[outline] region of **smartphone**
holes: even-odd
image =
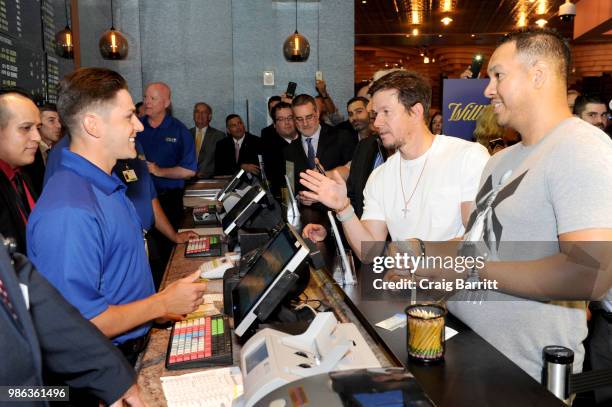
[[[295,96],[295,92],[297,87],[297,84],[294,82],[289,82],[287,88],[286,92],[286,96],[289,98],[293,98]]]
[[[323,75],[322,71],[316,71],[315,75],[315,79],[319,81],[322,81],[323,79]]]
[[[484,62],[484,57],[480,54],[475,54],[472,60],[471,67],[470,65],[470,70],[472,73],[471,79],[475,79],[477,78],[480,71]]]

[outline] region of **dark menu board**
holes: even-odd
[[[17,86],[30,90],[37,101],[43,101],[56,102],[58,85],[61,78],[73,69],[73,61],[60,58],[55,53],[55,33],[64,28],[66,24],[65,7],[64,0],[0,0],[0,84],[7,86]]]

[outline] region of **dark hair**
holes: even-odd
[[[347,103],[347,109],[351,104],[359,101],[363,102],[366,107],[370,101],[366,98],[361,96],[357,96],[350,99]]]
[[[143,104],[143,103],[141,100],[139,103],[138,101],[135,105],[135,108],[138,112],[138,110]]]
[[[0,89],[0,128],[5,128],[8,124],[11,117],[11,112],[6,108],[8,104],[3,101],[5,95],[14,94],[24,97],[28,99],[33,102],[33,99],[30,93],[26,90],[22,88],[18,87],[12,87],[2,86]]]
[[[431,117],[429,123],[429,130],[433,132],[433,122],[436,116],[441,116],[442,118],[442,113],[440,112],[435,112]]]
[[[276,113],[279,111],[277,110],[286,109],[292,109],[291,103],[283,102],[282,101],[277,104],[276,104],[272,110],[271,115],[273,122],[276,123]]]
[[[560,77],[567,79],[571,62],[571,52],[567,40],[556,30],[545,28],[534,28],[530,27],[513,31],[505,35],[500,44],[514,42],[516,47],[517,53],[526,56],[530,65],[536,63],[536,57],[544,56],[554,60],[558,66]]]
[[[423,107],[423,120],[426,121],[429,116],[429,110],[431,105],[432,91],[431,87],[427,79],[421,75],[413,71],[399,70],[387,74],[374,82],[369,89],[369,94],[372,95],[380,91],[389,90],[393,89],[398,91],[398,99],[408,113],[415,104],[420,103]]]
[[[292,108],[299,106],[305,105],[309,103],[313,105],[315,110],[317,110],[317,106],[314,98],[311,96],[307,94],[301,94],[299,95],[298,95],[293,99],[291,104]]]
[[[42,112],[40,113],[49,111],[53,112],[57,112],[57,108],[56,104],[46,102],[39,106],[39,111]]]
[[[276,95],[275,96],[271,96],[268,100],[267,104],[268,106],[268,110],[270,110],[270,104],[274,102],[280,102],[282,100],[280,96]]]
[[[236,114],[232,113],[227,116],[225,121],[227,126],[229,121],[235,118],[240,118],[242,120],[238,114]]]
[[[102,105],[112,100],[120,90],[128,90],[126,80],[118,73],[109,69],[103,68],[80,68],[67,75],[61,82],[57,106],[59,115],[71,134],[74,135],[77,126],[75,120],[76,116],[81,112],[95,105]]]
[[[210,105],[204,102],[198,102],[194,104],[194,110],[198,105],[202,105],[206,107],[212,116],[212,109]]]
[[[590,103],[595,104],[601,104],[606,105],[604,101],[600,97],[596,95],[581,95],[576,98],[575,103],[573,109],[573,115],[579,116],[585,111],[586,105]]]

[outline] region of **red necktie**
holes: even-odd
[[[4,286],[2,279],[0,279],[0,299],[4,304],[14,320],[17,321],[17,316],[11,303],[9,299],[8,294],[5,289]]]

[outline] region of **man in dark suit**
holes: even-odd
[[[216,143],[225,137],[225,134],[221,131],[209,126],[212,118],[212,109],[206,102],[199,102],[194,105],[193,117],[195,125],[190,131],[195,140],[195,149],[198,162],[197,177],[202,178],[211,178],[214,174]]]
[[[0,260],[0,345],[3,360],[0,364],[0,386],[25,386],[66,385],[91,393],[96,400],[100,399],[108,404],[125,401],[134,406],[141,404],[135,373],[122,355],[102,333],[86,320],[32,266],[26,257],[16,252],[16,245],[9,248],[10,243],[0,236]],[[85,405],[76,401],[72,391],[69,398],[74,405]],[[45,406],[45,402],[27,404]],[[43,380],[43,366],[46,372]]]
[[[292,108],[290,104],[285,102],[280,102],[273,107],[272,111],[272,115],[274,122],[275,134],[267,137],[261,140],[265,174],[270,184],[270,188],[273,195],[280,200],[281,189],[284,185],[285,165],[283,150],[288,147],[290,143],[298,137],[297,131],[295,127]]]
[[[26,223],[38,197],[27,175],[23,173],[22,167],[34,162],[35,156],[39,148],[39,143],[41,139],[38,128],[40,124],[40,115],[38,109],[28,94],[24,91],[12,88],[5,88],[0,90],[0,233],[7,237],[11,237],[16,240],[19,252],[26,252]]]
[[[261,141],[267,141],[268,138],[278,134],[276,132],[274,121],[274,118],[272,114],[274,108],[277,104],[281,102],[281,97],[276,95],[269,98],[267,104],[268,108],[268,112],[273,121],[273,123],[269,125],[261,130]]]
[[[39,107],[41,121],[41,125],[39,129],[41,140],[39,143],[39,148],[36,154],[34,162],[23,169],[29,176],[37,196],[41,194],[44,182],[43,182],[48,155],[50,150],[62,137],[62,125],[58,114],[56,105],[51,103],[45,103]]]
[[[252,134],[246,132],[244,124],[240,116],[236,114],[229,114],[226,119],[227,132],[232,137],[226,137],[218,142],[215,155],[215,175],[232,175],[241,168],[250,173],[258,176],[260,172],[258,155],[261,154],[260,139]]]
[[[388,153],[382,144],[376,132],[367,110],[368,100],[363,97],[354,97],[347,102],[347,110],[350,124],[358,135],[360,141],[358,142],[353,155],[347,180],[347,195],[349,198],[357,216],[361,217],[363,210],[363,192],[369,176],[374,169],[386,161]]]
[[[319,123],[319,115],[314,98],[309,95],[302,94],[295,97],[292,102],[293,115],[296,126],[301,135],[285,149],[285,160],[294,163],[294,181],[297,192],[306,189],[296,180],[300,179],[299,174],[307,169],[314,169],[316,157],[325,170],[332,170],[348,163],[351,159],[355,146],[355,141],[348,132]],[[299,199],[301,203],[308,206],[314,203],[300,193]]]

